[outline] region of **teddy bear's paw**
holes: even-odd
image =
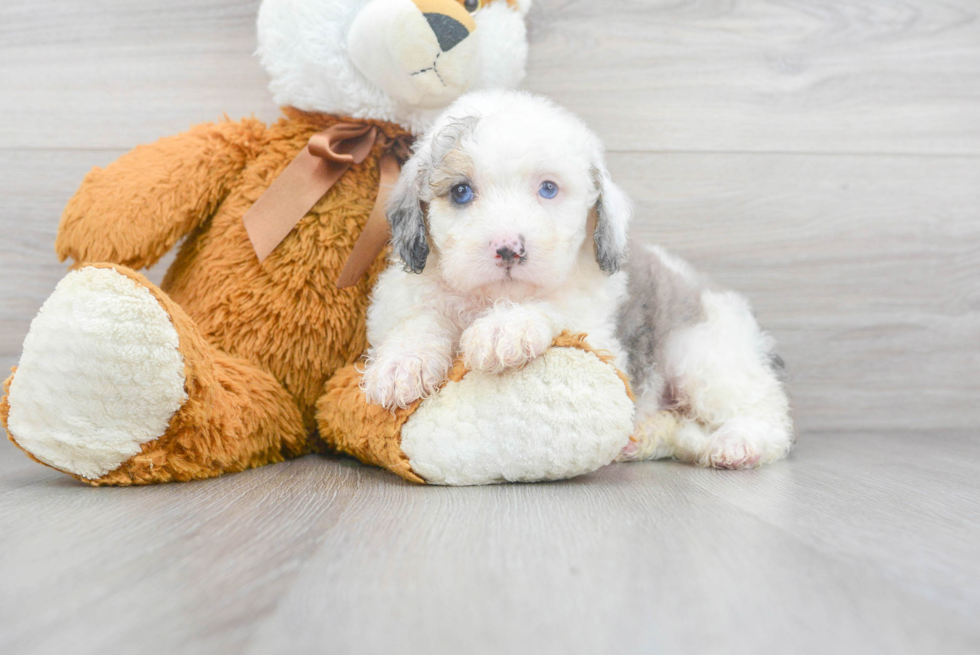
[[[521,308],[515,308],[504,311],[496,311],[475,321],[461,336],[460,344],[466,366],[475,371],[498,373],[510,368],[520,367],[544,353],[550,345],[553,337],[551,328],[544,319],[532,311]]]
[[[496,374],[471,371],[423,401],[401,429],[401,451],[408,457],[412,472],[431,484],[474,485],[511,481],[534,481],[564,479],[591,472],[613,461],[627,443],[633,424],[634,407],[618,371],[591,353],[575,348],[553,347],[524,366]]]
[[[184,387],[184,361],[179,349],[179,337],[169,315],[145,286],[113,269],[88,267],[69,273],[54,290],[32,323],[17,370],[10,386],[8,430],[15,442],[37,459],[53,467],[89,479],[98,479],[141,451],[141,445],[164,435],[171,419],[187,398]]]
[[[420,399],[428,396],[438,389],[447,376],[452,362],[450,358],[441,353],[427,353],[419,350],[407,352],[391,352],[383,353],[370,361],[364,372],[361,383],[361,388],[369,402],[381,405],[388,409],[403,408]]]

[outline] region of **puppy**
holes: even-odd
[[[758,326],[746,301],[735,293],[715,290],[684,262],[655,247],[634,246],[627,260],[628,228],[632,211],[629,199],[609,178],[600,141],[578,118],[544,98],[513,90],[471,93],[454,102],[419,141],[394,190],[388,208],[394,254],[392,264],[377,281],[368,313],[369,353],[361,387],[370,401],[390,408],[403,407],[438,390],[459,352],[470,369],[492,373],[519,366],[542,354],[561,331],[586,332],[592,346],[612,352],[620,369],[628,372],[638,396],[635,437],[620,459],[675,458],[705,466],[743,469],[784,457],[793,441],[788,402],[778,375],[781,362],[773,353],[773,341]]]

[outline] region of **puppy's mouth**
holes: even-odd
[[[504,261],[496,261],[496,267],[505,272],[508,277],[512,276],[514,271],[526,265],[527,260],[527,256],[523,255],[518,260]]]
[[[528,278],[528,270],[525,265],[527,259],[525,255],[520,261],[503,263],[499,262],[496,264],[497,270],[501,273],[500,281],[506,283],[529,283],[533,284],[533,280]]]

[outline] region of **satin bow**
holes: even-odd
[[[362,163],[377,142],[383,143],[384,152],[379,161],[380,175],[379,192],[370,216],[337,281],[338,288],[353,286],[363,277],[390,237],[390,229],[384,214],[386,200],[400,172],[400,161],[408,157],[408,148],[402,139],[391,140],[375,126],[353,123],[337,123],[311,137],[307,145],[276,179],[246,213],[243,218],[246,231],[260,262],[264,261],[310,210],[351,166]]]

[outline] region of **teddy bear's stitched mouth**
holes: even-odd
[[[428,72],[433,72],[444,87],[447,86],[445,82],[441,76],[437,68],[438,60],[442,53],[441,52],[436,55],[435,61],[434,59],[432,66],[411,73],[411,76],[416,76]]]

